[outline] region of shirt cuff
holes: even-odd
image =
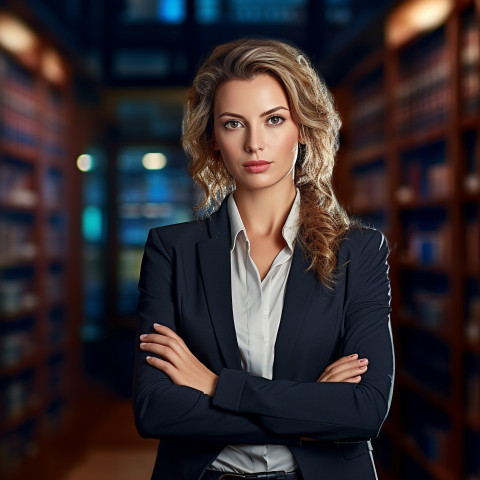
[[[236,412],[240,412],[240,407],[241,399],[244,387],[248,374],[240,370],[226,369],[225,367],[220,373],[213,398],[213,406]]]

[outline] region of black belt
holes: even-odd
[[[287,472],[281,471],[271,472],[267,472],[244,474],[217,471],[207,469],[201,478],[201,480],[303,480],[299,472]]]

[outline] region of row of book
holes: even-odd
[[[354,179],[352,200],[354,205],[360,210],[367,209],[384,208],[387,197],[387,190],[385,170],[380,168],[366,173],[356,175]]]
[[[35,343],[33,337],[33,333],[31,325],[29,329],[25,329],[13,331],[4,335],[0,339],[0,367],[8,367],[17,365],[24,359],[33,356]]]
[[[62,269],[56,269],[52,270],[49,270],[45,277],[45,285],[46,297],[48,301],[53,302],[58,302],[62,300],[65,296],[65,288],[66,288],[64,275]]]
[[[41,146],[44,153],[53,157],[58,157],[65,154],[65,126],[62,120],[63,116],[61,111],[62,105],[58,103],[57,96],[51,93],[47,96],[46,102],[47,108],[42,111],[38,109],[38,97],[39,93],[35,90],[34,81],[30,74],[0,54],[0,78],[2,78],[2,88],[0,92],[0,138],[7,142],[33,148]]]
[[[20,427],[8,433],[0,438],[0,476],[7,478],[17,470],[26,459],[33,457],[38,450],[38,443],[37,426],[34,420],[28,419],[20,425]]]
[[[0,200],[3,204],[15,207],[33,208],[38,203],[38,196],[35,191],[34,182],[34,170],[31,166],[15,160],[0,162]],[[44,178],[44,183],[42,186],[44,193],[44,203],[46,207],[52,208],[61,206],[64,200],[63,190],[64,180],[62,173],[58,170],[53,168],[48,170]]]
[[[13,161],[2,161],[0,164],[0,202],[10,205],[21,207],[32,207],[37,203],[38,197],[34,189],[34,171],[32,167],[21,162]]]
[[[386,96],[382,80],[378,83],[373,83],[368,89],[364,89],[360,92],[354,95],[352,118],[352,140],[354,149],[360,149],[371,145],[375,145],[384,141],[386,134],[386,124],[385,120],[386,112]]]
[[[34,289],[33,278],[21,278],[5,278],[0,280],[0,313],[13,315],[23,311],[29,311],[37,306],[38,302],[37,296]]]
[[[416,201],[427,200],[446,199],[451,190],[451,170],[448,164],[444,163],[438,163],[425,165],[419,162],[411,162],[403,167],[404,184],[400,186],[396,194],[397,200],[401,203],[408,203]]]
[[[395,95],[397,132],[403,135],[444,123],[450,109],[450,77],[451,67],[445,40],[439,35],[435,41],[425,46],[420,45],[415,55],[407,58],[400,66],[400,83]],[[358,92],[354,90],[354,97],[352,115],[352,139],[354,148],[358,149],[383,142],[385,138],[386,128],[387,101],[382,76],[378,75]],[[463,113],[471,113],[477,111],[480,107],[480,39],[475,17],[472,13],[463,21],[460,44],[461,92],[463,99]]]
[[[480,270],[480,220],[477,218],[470,221],[466,223],[465,228],[465,256],[467,263],[468,268],[472,270],[476,271]]]
[[[31,369],[24,372],[19,375],[2,381],[2,394],[0,398],[0,402],[1,406],[0,411],[2,420],[6,421],[14,419],[19,417],[27,410],[35,406],[38,402],[38,398],[35,392],[35,383],[36,377],[34,369]]]
[[[7,264],[13,260],[19,261],[33,259],[38,250],[34,240],[34,232],[33,223],[29,222],[30,219],[27,216],[27,221],[20,221],[7,217],[0,216],[0,266]]]
[[[429,403],[425,401],[419,396],[412,393],[405,392],[401,401],[402,415],[404,419],[404,426],[407,437],[422,453],[424,457],[431,461],[441,463],[445,469],[448,469],[451,463],[451,424],[447,414],[439,410]]]
[[[424,328],[434,331],[443,331],[447,326],[447,318],[448,301],[447,296],[443,293],[430,291],[423,288],[415,288],[410,292],[408,302],[402,306],[402,315],[408,319],[414,319],[415,323]]]
[[[480,356],[469,353],[465,359],[465,368],[466,372],[465,379],[465,408],[467,416],[473,420],[480,421]]]
[[[399,86],[396,92],[396,116],[395,120],[397,133],[406,134],[441,124],[445,122],[450,108],[450,74],[451,68],[445,43],[441,41],[432,48],[426,49],[424,55],[420,54],[414,59],[410,59],[408,64],[401,66],[401,70]]]
[[[12,266],[14,262],[23,262],[32,260],[36,257],[38,250],[37,244],[34,239],[34,224],[28,217],[26,222],[20,215],[20,218],[4,217],[0,216],[0,267],[5,266]],[[44,228],[43,235],[45,247],[44,252],[52,258],[65,254],[67,246],[65,230],[62,226],[50,221]]]
[[[465,331],[467,339],[472,342],[476,342],[480,341],[480,295],[478,294],[470,298],[468,302],[467,309],[467,316],[466,329]]]
[[[443,223],[432,229],[425,230],[421,230],[413,225],[406,229],[406,236],[405,249],[402,253],[402,261],[408,264],[439,265],[445,266],[451,257],[450,253],[451,243],[450,227],[448,223]]]
[[[450,370],[451,358],[449,346],[444,341],[425,332],[413,329],[408,327],[404,327],[401,332],[401,349],[402,365],[403,371],[420,384],[432,391],[442,395],[446,398],[449,397],[451,386],[451,379]]]
[[[478,111],[480,104],[480,81],[479,77],[480,71],[480,41],[478,29],[476,23],[475,15],[473,13],[465,18],[462,25],[461,46],[460,57],[461,73],[460,77],[462,82],[461,89],[463,97],[463,111],[467,114]]]

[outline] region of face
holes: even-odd
[[[281,185],[290,188],[294,188],[294,167],[298,153],[299,129],[291,114],[287,97],[279,81],[269,75],[260,75],[251,80],[232,79],[222,84],[217,90],[214,102],[214,139],[215,149],[220,151],[225,166],[236,182],[237,192],[246,189],[263,189]]]

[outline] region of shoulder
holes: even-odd
[[[340,246],[338,257],[338,262],[339,266],[347,264],[351,267],[358,263],[365,264],[376,259],[380,259],[385,262],[390,251],[387,239],[381,231],[374,228],[362,226],[355,226],[348,231]]]
[[[190,244],[194,241],[201,240],[208,237],[208,229],[207,225],[209,220],[191,220],[193,221],[154,228],[149,231],[148,241],[159,242],[163,244],[167,248],[171,248],[182,245],[186,242]]]

